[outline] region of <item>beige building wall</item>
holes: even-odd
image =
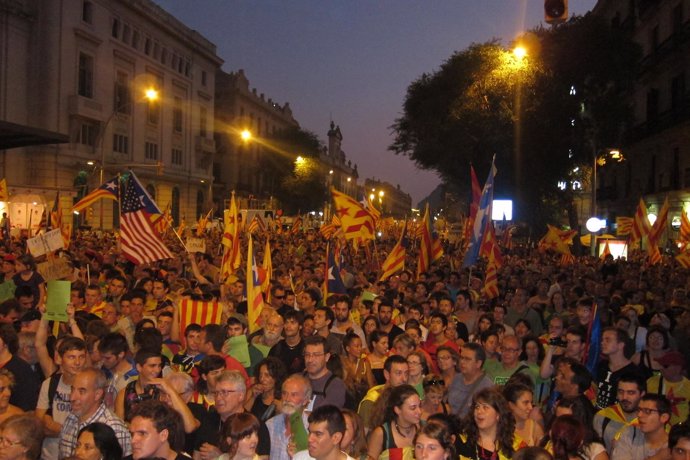
[[[216,147],[213,139],[215,74],[223,61],[216,55],[216,46],[150,1],[112,0],[23,0],[0,3],[0,119],[69,135],[69,144],[12,149],[0,152],[0,175],[6,177],[9,185],[20,185],[43,191],[52,200],[56,189],[79,192],[73,184],[78,172],[85,171],[88,189],[92,190],[100,184],[101,169],[106,180],[131,167],[155,197],[161,209],[173,203],[176,218],[195,219],[198,210],[208,210],[211,202],[212,165]],[[159,100],[149,107],[143,92],[150,87],[158,90]],[[104,227],[112,228],[113,205],[107,202],[104,207]],[[100,226],[100,208],[96,204],[91,225]]]

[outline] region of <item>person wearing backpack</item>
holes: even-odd
[[[71,404],[70,399],[72,382],[78,373],[85,367],[87,350],[86,343],[81,339],[69,336],[63,339],[58,348],[58,353],[61,359],[60,370],[44,381],[41,387],[36,408],[36,416],[42,420],[46,436],[44,440],[41,458],[45,460],[58,460],[59,436],[64,422],[71,411]]]
[[[330,351],[325,338],[319,335],[316,335],[305,338],[304,354],[306,374],[311,383],[313,396],[308,410],[312,410],[322,405],[330,404],[340,407],[344,407],[346,396],[346,387],[342,379],[334,375],[327,367],[327,363],[330,358]]]

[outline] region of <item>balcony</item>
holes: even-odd
[[[103,104],[92,99],[77,95],[72,95],[68,97],[68,109],[70,115],[97,120],[102,120],[103,116]]]

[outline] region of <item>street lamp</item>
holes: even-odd
[[[241,138],[244,142],[247,142],[251,140],[252,138],[252,134],[249,130],[245,129],[243,130],[242,130],[240,134]]]
[[[129,99],[115,107],[113,111],[101,127],[98,134],[97,141],[94,145],[94,151],[99,142],[100,144],[101,155],[100,166],[100,171],[99,178],[100,182],[99,186],[104,183],[105,153],[105,144],[104,140],[106,132],[116,114],[122,111],[132,105],[132,101]],[[143,100],[150,102],[154,102],[158,100],[159,96],[158,90],[152,87],[150,87],[144,90],[144,95]],[[103,223],[104,213],[103,202],[101,202],[99,207],[100,211],[99,215],[100,227],[103,230]],[[92,160],[86,164],[93,165]]]
[[[516,46],[513,50],[513,54],[518,61],[520,61],[527,56],[527,50],[525,47],[521,46]]]
[[[603,166],[608,162],[615,162],[619,163],[625,160],[625,159],[619,149],[610,148],[606,149],[600,155],[595,147],[594,152],[592,175],[592,194],[591,217],[588,223],[593,219],[599,220],[597,217],[597,189],[598,167]],[[593,238],[590,244],[591,256],[596,255],[596,244]]]

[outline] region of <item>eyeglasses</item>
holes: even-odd
[[[226,397],[230,395],[232,393],[237,393],[240,391],[238,390],[216,390],[209,393],[215,398],[219,397]]]
[[[0,445],[6,446],[10,446],[9,447],[22,444],[21,441],[13,441],[5,437],[0,436]]]
[[[649,415],[655,412],[661,412],[657,409],[643,408],[638,408],[638,413],[641,413],[645,415]]]
[[[445,386],[445,382],[441,379],[433,378],[424,383],[427,385],[432,386],[438,385],[441,386]]]

